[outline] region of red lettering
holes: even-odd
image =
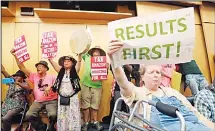
[[[97,68],[106,67],[106,63],[92,63],[92,68]]]
[[[21,50],[15,54],[17,55],[18,56],[19,56],[25,53],[26,51],[27,53],[27,48],[26,48],[22,50]]]
[[[26,46],[26,42],[25,41],[15,46],[14,49],[17,50]]]
[[[54,32],[47,32],[43,34],[43,38],[49,38],[54,36]]]

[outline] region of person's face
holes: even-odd
[[[47,69],[44,65],[40,64],[37,66],[37,73],[41,74],[46,72],[47,70]]]
[[[147,67],[146,65],[146,70],[144,75],[142,76],[142,80],[143,80],[146,87],[152,89],[156,89],[160,86],[161,80],[161,66],[153,65],[148,65]]]
[[[95,50],[92,55],[95,56],[100,56],[100,51],[99,50]]]
[[[71,60],[64,60],[64,68],[71,68],[73,64]]]
[[[22,82],[23,80],[24,79],[20,76],[15,76],[13,77],[16,82]]]

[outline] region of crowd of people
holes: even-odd
[[[112,41],[107,51],[107,55],[100,47],[91,48],[86,54],[78,54],[77,60],[71,56],[61,56],[57,63],[52,59],[47,59],[57,73],[57,76],[48,74],[49,67],[48,63],[42,60],[35,64],[37,72],[32,72],[26,68],[24,64],[19,62],[19,61],[15,54],[15,50],[11,49],[11,54],[15,57],[17,65],[20,70],[11,76],[2,65],[2,74],[7,78],[11,77],[16,81],[8,85],[9,86],[5,100],[2,105],[2,113],[3,131],[11,131],[11,118],[23,111],[24,105],[23,100],[26,99],[26,91],[33,90],[34,97],[34,101],[30,107],[26,114],[26,120],[28,120],[36,131],[56,131],[54,130],[63,131],[87,131],[90,125],[97,130],[101,131],[103,128],[101,124],[98,120],[98,111],[101,99],[102,87],[102,80],[97,81],[93,81],[91,77],[91,57],[96,56],[109,56],[111,64],[110,69],[112,72],[114,78],[111,90],[112,94],[112,98],[110,102],[110,111],[109,115],[103,118],[103,122],[109,124],[115,102],[118,98],[122,97],[124,100],[119,108],[125,112],[129,112],[129,108],[135,100],[152,100],[156,102],[160,101],[169,105],[177,107],[185,119],[186,125],[188,131],[192,130],[210,131],[214,128],[215,120],[215,80],[210,86],[195,61],[180,64],[150,65],[138,65],[130,64],[115,68],[112,54],[120,49],[123,45],[123,43],[119,41]],[[157,109],[148,105],[146,118],[160,127],[169,130],[178,130],[180,125],[179,119],[173,118],[160,113]],[[179,92],[171,88],[172,73],[174,70],[180,72],[186,88],[187,87],[191,88],[192,96],[195,98],[193,107],[186,98]],[[39,113],[42,109],[46,109],[48,114],[49,124],[45,124],[41,119]],[[84,74],[82,78],[79,78],[78,72],[80,71],[82,60],[84,61]],[[81,126],[81,110],[82,108],[84,124]],[[81,93],[81,100],[78,99],[78,93]],[[131,77],[135,80],[134,85],[131,81]],[[55,127],[56,122],[57,122],[57,126]]]

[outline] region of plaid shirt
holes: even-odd
[[[201,114],[214,123],[215,123],[215,92],[211,91],[207,89],[204,89],[200,91],[196,96],[194,102],[195,107]]]

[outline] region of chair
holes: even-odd
[[[44,107],[39,113],[39,114],[41,117],[41,119],[49,117],[47,115],[47,111]],[[28,125],[25,130],[26,131],[35,131],[31,125],[30,121]],[[47,123],[47,121],[44,122]]]
[[[12,123],[19,123],[19,124],[15,129],[14,131],[22,131],[23,127],[23,123],[26,122],[24,118],[25,118],[26,112],[28,111],[29,107],[29,102],[27,97],[28,97],[30,93],[31,95],[32,90],[25,90],[24,93],[26,94],[24,102],[25,102],[24,108],[22,112],[21,113],[17,115],[12,118]]]
[[[185,131],[186,130],[185,121],[183,117],[176,107],[169,106],[169,105],[158,102],[156,103],[152,101],[148,101],[140,100],[134,103],[135,104],[133,108],[134,109],[130,109],[131,111],[130,113],[126,113],[118,111],[117,108],[118,103],[124,100],[122,98],[118,99],[115,105],[109,128],[109,131],[113,131],[118,130],[123,131],[124,129],[126,130],[128,129],[132,131],[140,130],[141,131],[152,131],[150,130],[157,131],[166,131],[147,120],[146,119],[146,109],[145,104],[150,104],[151,106],[155,106],[157,109],[158,110],[164,114],[173,117],[178,117],[181,123],[181,131]],[[141,104],[143,107],[144,112],[143,115],[139,114],[138,115],[137,109],[138,109]],[[138,126],[136,122],[133,120],[137,119],[141,120],[144,124],[144,126]],[[115,123],[115,118],[117,118],[122,122]]]

